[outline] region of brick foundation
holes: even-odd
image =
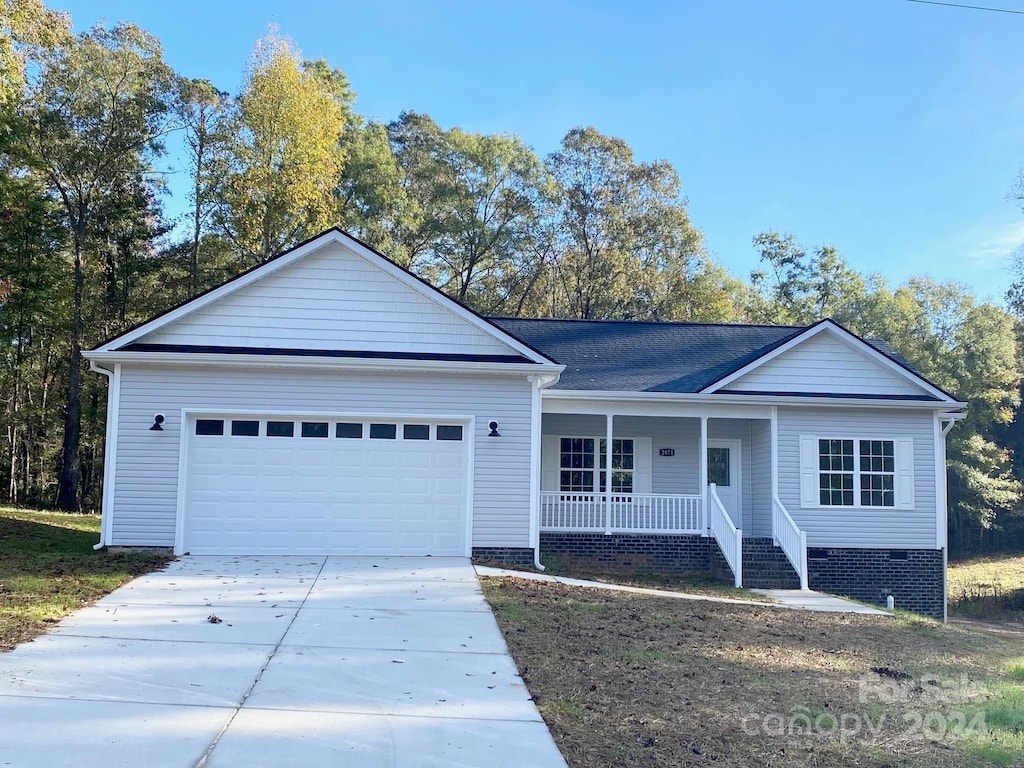
[[[809,585],[811,589],[846,596],[861,601],[884,606],[888,595],[894,596],[896,607],[939,619],[943,619],[944,609],[943,550],[895,550],[812,548],[808,550]]]
[[[611,572],[648,573],[673,575],[688,572],[709,570],[709,538],[696,535],[655,535],[541,532],[540,545],[542,559],[549,556],[557,559],[562,566]]]
[[[534,548],[508,547],[472,547],[472,559],[477,560],[492,561],[522,567],[534,567]]]

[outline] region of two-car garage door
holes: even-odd
[[[294,554],[467,555],[470,467],[468,423],[417,418],[382,418],[206,414],[187,419],[182,550],[194,554]]]

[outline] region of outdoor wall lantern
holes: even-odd
[[[165,416],[159,413],[154,415],[154,421],[153,425],[148,429],[151,431],[163,431],[163,424],[165,420]]]
[[[488,425],[489,431],[488,437],[499,437],[501,436],[498,430],[498,421],[490,421]]]

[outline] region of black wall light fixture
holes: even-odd
[[[154,421],[153,425],[148,429],[151,431],[163,431],[163,424],[165,420],[164,415],[159,413],[154,416]]]
[[[488,425],[489,431],[488,437],[502,437],[498,431],[498,421],[490,421]]]

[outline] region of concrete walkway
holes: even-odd
[[[807,590],[750,590],[773,600],[773,602],[723,597],[615,584],[557,576],[541,573],[503,569],[484,566],[474,566],[479,576],[509,577],[552,582],[569,585],[597,589],[619,591],[663,597],[770,608],[890,616],[888,612],[828,594]]]
[[[468,560],[452,558],[192,557],[175,561],[164,571],[143,576],[65,620],[51,633],[0,656],[0,766],[196,768],[319,766],[459,767],[464,766],[564,768],[564,762],[518,674]]]

